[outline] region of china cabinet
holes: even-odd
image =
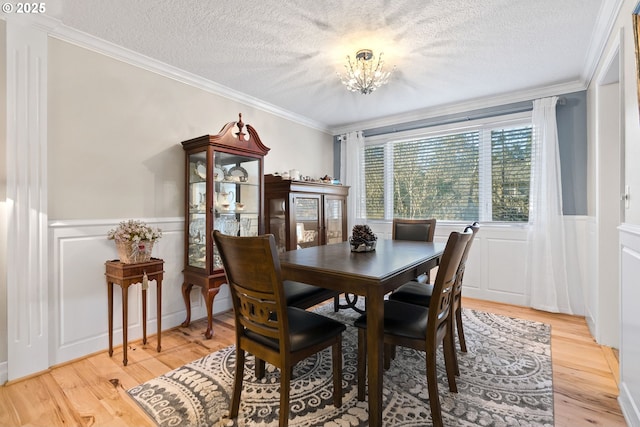
[[[250,236],[264,233],[263,188],[264,156],[270,151],[261,141],[254,128],[244,124],[240,115],[238,122],[228,122],[217,135],[207,135],[181,142],[185,152],[185,220],[184,243],[184,280],[182,291],[188,315],[182,326],[187,326],[191,319],[190,293],[193,286],[200,286],[206,304],[208,323],[205,335],[208,339],[213,335],[212,324],[213,301],[225,279],[222,262],[212,238],[212,231],[216,229],[227,235]]]
[[[279,252],[346,241],[348,237],[346,212],[349,187],[340,185],[284,179],[279,176],[265,175],[265,198],[266,232],[274,235],[277,247]]]

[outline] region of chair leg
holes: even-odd
[[[443,422],[441,412],[440,401],[438,391],[436,361],[436,356],[435,351],[426,350],[426,366],[429,400],[433,424],[434,427],[443,427]]]
[[[260,379],[264,377],[265,373],[265,361],[260,359],[256,357],[255,360],[255,375],[257,379]]]
[[[290,407],[289,409],[290,386],[291,381],[293,368],[290,367],[281,369],[280,388],[280,406],[279,423],[279,427],[288,427],[288,422]]]
[[[467,348],[464,333],[462,318],[462,311],[461,306],[458,306],[458,307],[455,313],[457,330],[459,340],[461,351],[466,353],[467,352]]]
[[[395,345],[391,344],[384,344],[384,353],[383,366],[385,371],[389,369],[391,364],[391,360],[395,359],[395,349],[396,349]]]
[[[229,415],[232,419],[238,416],[240,400],[242,388],[244,372],[245,358],[245,351],[236,349],[236,362],[235,371],[234,386],[233,390],[231,406]]]
[[[457,393],[457,386],[455,378],[457,366],[457,362],[453,340],[453,332],[449,330],[443,340],[444,354],[445,361],[445,365],[449,387],[450,391]]]
[[[339,305],[340,297],[341,296],[338,295],[334,296],[334,312],[338,312],[339,310]]]
[[[448,331],[444,338],[443,346],[445,355],[445,361],[447,361],[447,353],[446,349],[449,348],[451,356],[449,356],[452,360],[454,371],[456,376],[460,376],[459,366],[456,352],[455,341],[455,337],[454,328],[455,326],[453,318],[455,315],[453,311],[451,311],[449,316],[448,323]]]
[[[333,358],[332,362],[333,366],[333,388],[334,406],[337,408],[342,407],[342,343],[341,336],[337,336],[337,341],[332,347],[332,354]]]
[[[358,328],[358,363],[357,367],[358,383],[358,401],[365,401],[366,371],[366,330],[362,328]]]

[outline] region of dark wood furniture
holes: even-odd
[[[394,218],[392,225],[392,238],[395,240],[410,240],[432,242],[434,238],[436,225],[436,219],[406,219]],[[430,269],[437,267],[437,259],[428,267],[426,272],[419,276],[419,281],[427,283],[430,282]]]
[[[347,328],[344,324],[324,316],[287,305],[282,285],[283,280],[273,235],[250,237],[226,236],[215,230],[213,236],[222,259],[228,281],[234,309],[236,338],[236,358],[234,383],[230,414],[231,419],[238,415],[244,372],[245,352],[249,352],[256,357],[256,373],[259,378],[264,377],[264,361],[268,362],[280,369],[280,404],[279,425],[283,427],[288,425],[290,385],[294,364],[328,347],[332,347],[334,405],[339,408],[342,404],[342,332]]]
[[[109,357],[113,355],[113,284],[121,286],[122,296],[122,318],[123,340],[123,363],[126,367],[128,361],[127,357],[128,341],[128,289],[130,285],[142,283],[142,310],[143,344],[147,343],[146,323],[147,317],[147,287],[149,281],[155,281],[157,288],[157,351],[161,352],[161,318],[162,286],[164,259],[152,258],[147,262],[132,264],[125,264],[117,260],[105,262],[105,273],[108,289],[108,322],[109,344]]]
[[[466,227],[465,231],[470,230],[473,234],[466,247],[459,265],[456,275],[456,280],[454,288],[451,314],[455,319],[461,352],[467,352],[466,342],[464,334],[462,319],[461,295],[465,269],[467,259],[475,237],[480,227],[476,221],[474,224]],[[434,286],[431,284],[424,284],[413,281],[400,287],[389,296],[389,299],[429,307],[431,302]],[[459,370],[456,357],[456,372],[459,376]]]
[[[428,219],[408,219],[394,218],[392,225],[392,238],[395,240],[411,240],[431,242],[433,241],[436,227],[436,218]]]
[[[184,263],[182,292],[187,312],[186,320],[181,324],[186,327],[191,321],[190,293],[193,286],[199,286],[205,301],[208,321],[205,337],[212,338],[212,312],[214,299],[225,279],[222,261],[212,239],[212,230],[217,229],[232,235],[256,235],[264,233],[263,217],[264,173],[264,156],[270,151],[261,141],[258,134],[252,126],[243,124],[241,114],[238,121],[226,123],[217,135],[207,135],[181,142],[185,152],[185,202]]]
[[[463,254],[472,234],[470,230],[463,233],[452,232],[448,239],[437,274],[430,306],[426,307],[390,300],[384,303],[383,325],[384,329],[385,367],[389,367],[392,349],[398,345],[426,352],[426,369],[430,407],[434,426],[439,427],[443,425],[438,391],[436,365],[436,355],[438,347],[442,342],[444,349],[446,370],[450,391],[457,392],[455,377],[456,364],[454,343],[451,338],[453,333],[450,313],[457,271]],[[371,343],[367,335],[369,320],[368,315],[363,315],[353,323],[358,329],[358,399],[362,401],[365,397],[365,377],[367,348]]]
[[[266,175],[265,180],[265,198],[266,232],[274,235],[278,251],[283,252],[308,247],[342,242],[347,240],[348,236],[347,225],[347,200],[349,188],[346,186],[284,179],[280,176]]]
[[[279,176],[265,175],[265,198],[266,232],[274,235],[278,251],[283,252],[308,247],[342,242],[347,240],[347,200],[349,187],[332,184],[284,179]],[[296,307],[307,308],[334,297],[334,308],[336,312],[339,308],[339,292],[298,283],[293,286],[285,280],[285,293],[296,294],[296,298],[288,298],[295,302]]]
[[[409,241],[378,240],[376,250],[372,252],[353,253],[348,242],[313,247],[282,253],[280,257],[283,278],[319,286],[338,292],[346,292],[366,297],[367,334],[368,350],[369,426],[382,426],[383,334],[383,304],[385,295],[415,277],[418,271],[422,271],[431,261],[440,257],[444,248],[444,244]]]

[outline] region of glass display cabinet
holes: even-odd
[[[263,185],[264,157],[270,150],[262,144],[257,133],[250,125],[246,125],[247,134],[242,130],[245,126],[240,115],[239,121],[227,123],[217,135],[207,135],[181,142],[186,154],[185,166],[186,170],[184,252],[184,280],[182,291],[188,315],[182,325],[187,326],[191,319],[190,293],[193,286],[200,286],[206,305],[208,320],[205,336],[210,339],[213,334],[212,325],[213,302],[221,285],[226,281],[221,260],[212,238],[212,230],[219,230],[224,234],[242,236],[264,234]]]
[[[348,237],[346,212],[349,187],[346,186],[285,179],[279,176],[267,175],[265,179],[265,196],[266,232],[274,235],[277,247],[279,252],[346,241]]]

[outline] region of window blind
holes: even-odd
[[[492,221],[528,221],[530,179],[531,165],[531,146],[532,130],[531,126],[508,129],[491,130],[491,166],[492,188]]]
[[[465,128],[455,127],[443,128],[402,139],[375,139],[367,142],[362,153],[364,162],[359,217],[372,219],[413,218],[435,218],[442,220],[471,222],[475,221],[524,222],[528,221],[532,131],[530,114],[498,118],[477,123],[465,123]]]
[[[362,193],[365,197],[365,201],[364,205],[366,210],[361,216],[372,219],[385,219],[385,170],[384,145],[376,145],[374,146],[366,146],[364,150],[364,171],[365,189]]]
[[[433,218],[470,221],[478,219],[478,175],[479,153],[479,132],[474,131],[423,138],[394,144],[393,185],[394,218]]]

